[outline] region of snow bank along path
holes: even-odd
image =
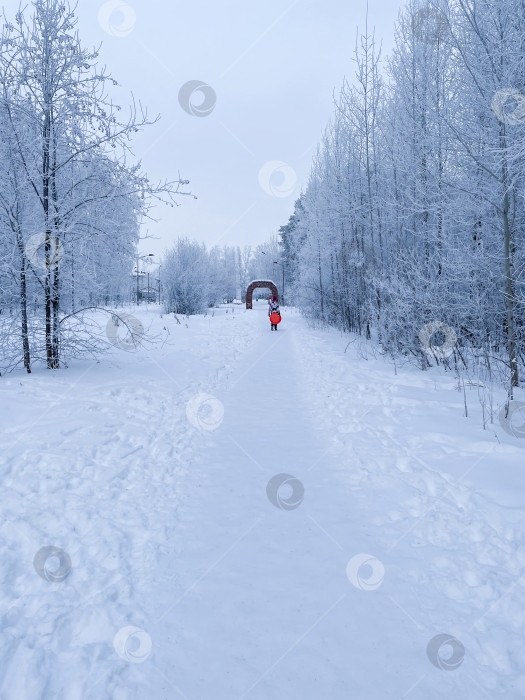
[[[382,359],[365,359],[336,332],[309,330],[297,312],[285,309],[278,333],[271,333],[262,303],[251,311],[224,309],[177,323],[148,308],[137,311],[150,335],[168,336],[166,342],[131,353],[117,350],[99,362],[79,363],[64,372],[2,378],[2,560],[0,698],[7,700],[45,698],[235,700],[434,698],[525,698],[524,441],[511,438],[497,425],[483,432],[473,396],[470,421],[462,418],[462,401],[450,374],[393,369]]]

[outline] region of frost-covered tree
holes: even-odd
[[[249,273],[250,264],[252,256],[252,249],[251,245],[245,245],[242,249],[239,245],[236,250],[237,260],[238,282],[241,292],[241,297],[243,301],[246,293],[247,286],[250,280]]]
[[[294,286],[297,280],[298,266],[298,258],[304,242],[304,236],[299,236],[299,223],[304,213],[304,208],[301,196],[294,202],[294,210],[287,223],[279,228],[278,244],[280,247],[280,257],[285,267],[287,281],[290,288]]]
[[[163,260],[161,277],[164,294],[164,308],[167,313],[178,313],[188,315],[202,313],[206,310],[209,300],[210,268],[208,256],[205,246],[192,241],[186,238],[180,238],[172,249],[167,252]]]
[[[12,341],[20,336],[24,366],[30,371],[31,356],[44,359],[51,370],[60,367],[62,319],[73,312],[79,315],[82,307],[100,302],[120,289],[131,266],[141,220],[147,216],[153,201],[160,199],[172,204],[174,196],[185,182],[151,184],[138,165],[128,164],[130,139],[139,129],[151,123],[147,114],[132,107],[124,119],[108,92],[117,82],[97,65],[97,52],[84,49],[78,36],[74,11],[62,0],[34,0],[31,10],[18,11],[14,22],[5,21],[0,38],[0,107],[3,163],[0,176],[6,185],[5,196],[0,205],[0,235],[3,246],[2,266],[5,271],[6,287],[1,290],[1,304],[20,314],[20,332],[3,322],[3,366],[13,367],[19,362]],[[43,327],[38,318],[41,312],[44,320]]]
[[[432,321],[451,327],[458,341],[450,358],[434,354],[434,361],[466,366],[482,360],[490,372],[495,365],[505,367],[509,388],[517,386],[525,348],[524,284],[525,212],[523,207],[525,138],[525,76],[524,67],[525,7],[520,0],[428,0],[411,0],[397,22],[395,48],[384,64],[380,64],[374,41],[367,31],[355,49],[355,75],[344,82],[313,163],[309,181],[288,224],[281,228],[281,245],[290,268],[297,302],[309,315],[340,328],[374,336],[387,352],[414,355],[425,368],[433,357],[423,349],[419,332]]]
[[[248,271],[249,281],[260,279],[270,280],[274,282],[282,295],[282,263],[279,239],[277,235],[272,235],[265,241],[254,248],[252,252],[252,256],[249,262]],[[254,298],[266,298],[268,295],[268,290],[262,289],[254,291]]]

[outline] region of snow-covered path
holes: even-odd
[[[67,372],[1,380],[10,410],[3,420],[2,622],[0,697],[7,700],[30,698],[235,700],[432,698],[525,698],[524,640],[525,580],[523,440],[509,438],[498,426],[483,432],[472,401],[470,421],[462,418],[462,401],[451,376],[409,368],[395,373],[382,359],[366,359],[335,332],[309,330],[300,316],[289,309],[277,333],[270,332],[262,303],[251,312],[219,310],[213,318],[193,318],[180,325],[149,313],[152,334],[170,330],[169,343],[136,353],[119,352],[97,364],[80,364]],[[63,581],[52,582],[37,574],[32,559],[41,548],[54,545],[72,559]],[[432,642],[427,656],[428,643],[442,633],[454,637],[456,669],[442,670],[451,647]]]
[[[325,535],[312,525],[310,509],[281,510],[269,502],[266,489],[270,478],[283,473],[300,478],[303,484],[325,458],[327,446],[300,399],[299,375],[295,370],[293,322],[276,333],[266,333],[239,363],[221,397],[225,418],[198,456],[199,477],[195,479],[195,495],[176,536],[174,559],[185,563],[172,587],[153,596],[152,619],[159,619],[159,635],[162,639],[159,665],[168,669],[174,653],[168,642],[176,629],[179,662],[173,667],[174,677],[189,698],[289,697],[295,685],[317,698],[324,695],[328,660],[318,647],[319,638],[314,635],[305,639],[299,654],[290,663],[277,664],[278,659],[341,600],[343,591],[327,559]],[[330,688],[345,686],[335,673]],[[298,501],[302,498],[299,482],[294,482]],[[278,495],[288,498],[285,485]]]

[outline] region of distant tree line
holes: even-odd
[[[177,242],[165,255],[162,262],[162,272],[161,281],[163,292],[163,304],[165,311],[190,315],[205,312],[208,307],[237,298],[243,302],[249,282],[253,279],[280,279],[280,268],[275,269],[275,261],[280,261],[280,253],[278,237],[274,235],[265,242],[255,247],[248,245],[242,247],[226,246],[221,248],[216,245],[208,249],[205,245],[185,238],[179,238]],[[267,296],[268,291],[261,291],[261,296]]]

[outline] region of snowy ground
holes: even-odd
[[[248,312],[239,306],[177,323],[152,307],[135,310],[155,344],[133,352],[117,349],[97,362],[78,362],[65,371],[10,375],[0,380],[1,403],[2,473],[0,689],[1,700],[82,699],[291,700],[490,698],[525,698],[525,439],[510,437],[497,422],[484,432],[475,394],[469,397],[470,419],[463,418],[463,399],[452,374],[406,367],[396,373],[386,360],[366,358],[335,331],[310,330],[297,312],[285,309],[279,331],[271,334],[263,302]]]

